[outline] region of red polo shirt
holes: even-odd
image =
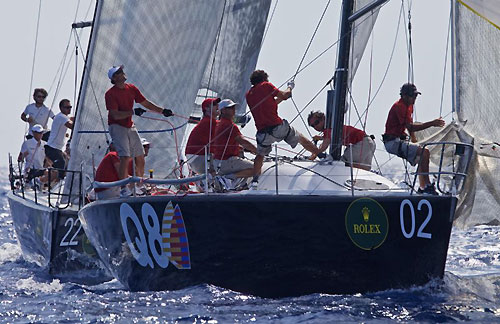
[[[275,97],[279,91],[271,82],[262,82],[254,86],[246,93],[246,100],[255,121],[257,130],[259,131],[265,128],[278,125],[282,123],[282,119],[278,116],[277,111],[278,106],[275,100]]]
[[[204,147],[209,143],[211,137],[212,141],[215,137],[216,128],[218,121],[207,116],[202,118],[200,122],[194,127],[189,136],[185,151],[185,154],[205,155]],[[214,153],[214,147],[215,146],[211,145],[210,150],[211,153]]]
[[[119,176],[114,165],[115,163],[119,163],[120,159],[116,150],[111,152],[107,153],[100,163],[96,171],[95,181],[102,182],[113,182],[119,180]],[[133,163],[131,159],[128,169],[129,175],[133,175]],[[108,188],[96,188],[94,192],[98,192],[106,190]]]
[[[385,127],[385,134],[397,136],[406,135],[405,131],[406,129],[406,124],[414,123],[412,118],[413,112],[413,105],[406,105],[402,99],[400,99],[395,103],[394,103],[389,112]]]
[[[241,135],[241,133],[237,126],[230,120],[222,117],[217,126],[216,130],[214,143],[215,151],[215,159],[222,160],[226,160],[233,156],[239,156],[241,146],[237,143],[236,138]]]
[[[344,125],[343,128],[342,139],[342,143],[345,147],[346,146],[350,144],[355,144],[363,140],[363,138],[367,135],[364,131],[348,125]],[[324,133],[323,138],[331,138],[331,129],[326,129],[322,132]]]
[[[110,111],[112,110],[123,111],[132,111],[134,102],[139,103],[145,101],[146,99],[135,85],[128,83],[126,83],[123,89],[114,86],[107,91],[105,95],[106,108]],[[133,125],[132,116],[122,119],[117,120],[111,117],[111,116],[108,112],[108,125],[117,124],[130,129]]]

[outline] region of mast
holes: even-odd
[[[374,0],[358,10],[353,14],[355,0],[342,0],[342,11],[340,27],[340,34],[337,61],[337,66],[334,77],[334,85],[335,89],[334,93],[329,92],[327,102],[327,124],[332,130],[332,135],[330,147],[330,154],[334,160],[340,160],[342,148],[342,133],[344,116],[346,109],[346,101],[348,84],[349,63],[352,34],[351,36],[352,27],[355,21],[383,4],[389,0]]]
[[[346,104],[347,87],[349,60],[351,37],[352,22],[349,21],[349,17],[352,15],[354,0],[342,0],[342,11],[340,31],[340,36],[337,59],[337,66],[334,77],[334,83],[335,91],[333,97],[333,104],[327,104],[327,114],[330,127],[332,129],[330,149],[329,151],[334,160],[340,160],[341,156],[342,133],[344,116]]]

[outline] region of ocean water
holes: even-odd
[[[441,323],[461,321],[476,323],[500,322],[500,226],[478,226],[469,230],[453,230],[444,280],[433,282],[423,287],[401,290],[391,290],[368,294],[346,295],[314,294],[300,297],[277,299],[266,299],[241,294],[210,285],[201,285],[178,291],[150,292],[128,292],[116,280],[93,286],[61,281],[50,277],[47,271],[23,260],[13,227],[6,196],[8,185],[5,179],[0,179],[0,323],[7,323],[177,323],[263,323],[313,323],[340,322],[344,323],[437,322]]]

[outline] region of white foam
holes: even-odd
[[[17,281],[16,286],[18,290],[23,290],[25,293],[30,295],[37,292],[42,292],[47,293],[58,292],[63,289],[63,285],[61,284],[59,279],[55,279],[48,283],[38,282],[33,279],[33,277],[30,277],[26,279],[21,279]]]
[[[20,246],[17,244],[9,243],[5,243],[0,246],[0,264],[3,264],[9,262],[14,262],[21,258],[22,254]]]

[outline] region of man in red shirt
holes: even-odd
[[[211,156],[214,152],[214,147],[211,142],[215,137],[215,133],[217,122],[216,118],[219,116],[219,107],[218,105],[221,100],[220,98],[208,98],[203,101],[202,106],[203,117],[199,123],[194,127],[189,136],[186,146],[185,152],[187,160],[192,171],[199,174],[205,173],[205,154],[207,153]],[[208,144],[207,151],[205,153],[205,148]],[[208,165],[208,169],[210,170],[212,166]],[[211,159],[209,158],[207,162],[210,163]]]
[[[260,174],[264,156],[270,153],[272,149],[272,144],[284,140],[294,149],[298,142],[307,150],[315,155],[320,153],[315,145],[292,127],[289,124],[286,120],[282,120],[277,114],[278,104],[283,101],[291,97],[294,83],[289,81],[288,88],[284,91],[277,89],[273,84],[269,82],[268,75],[264,70],[256,70],[251,74],[250,79],[252,87],[246,94],[246,100],[255,121],[257,132],[256,136],[257,144],[257,156],[254,161],[254,174],[256,177]]]
[[[134,113],[133,106],[134,102],[138,103],[148,109],[162,114],[166,117],[173,116],[172,110],[167,109],[163,109],[145,98],[136,86],[126,82],[127,78],[123,70],[123,66],[114,66],[108,70],[108,76],[114,86],[106,92],[105,97],[106,107],[108,111],[108,117],[109,133],[114,144],[120,160],[118,175],[120,180],[127,177],[127,168],[130,162],[131,158],[135,158],[135,169],[137,175],[144,175],[144,150],[139,136],[131,117]],[[147,111],[141,108],[135,108],[135,114],[140,116]],[[124,186],[122,194],[124,196],[130,195],[130,191]]]
[[[112,182],[120,180],[119,175],[120,159],[112,141],[109,146],[109,151],[104,157],[99,164],[97,168],[95,178],[94,180],[100,182]],[[95,188],[96,198],[100,200],[105,199],[115,198],[120,196],[120,187],[113,187],[111,188]],[[141,138],[141,143],[144,149],[145,153],[144,155],[147,156],[149,151],[150,146],[150,142],[145,139],[146,138]],[[132,160],[130,160],[127,170],[128,174],[126,175],[132,175],[133,172],[132,167]]]
[[[414,132],[423,130],[433,126],[440,127],[444,126],[445,122],[440,118],[424,123],[417,123],[413,122],[413,106],[419,93],[415,85],[411,83],[405,83],[400,90],[400,98],[391,108],[389,112],[385,127],[385,133],[383,136],[384,145],[388,153],[394,154],[406,160],[413,166],[419,163],[417,172],[424,173],[429,173],[429,159],[430,155],[429,151],[416,144],[408,142],[408,135],[404,130],[408,130],[413,142],[415,142]],[[434,185],[430,183],[428,174],[419,175],[419,183],[420,187],[418,191],[420,193],[437,194]]]
[[[237,125],[233,121],[235,114],[235,108],[237,104],[228,99],[223,99],[219,105],[221,116],[216,129],[214,144],[215,150],[214,154],[215,158],[214,166],[216,167],[221,175],[225,175],[229,179],[250,177],[254,175],[253,167],[253,163],[247,160],[243,159],[242,148],[247,150],[254,154],[257,154],[257,148],[251,143],[243,137]]]
[[[342,143],[346,148],[342,157],[343,161],[349,164],[352,159],[353,167],[371,171],[371,165],[374,154],[375,153],[376,145],[372,137],[366,134],[364,131],[348,125],[344,125],[343,130]],[[319,152],[323,152],[330,146],[331,140],[331,128],[325,128],[325,117],[324,112],[316,111],[310,113],[307,120],[309,125],[319,132],[323,132],[323,136],[314,136],[313,140],[322,140],[322,143],[319,148]]]

